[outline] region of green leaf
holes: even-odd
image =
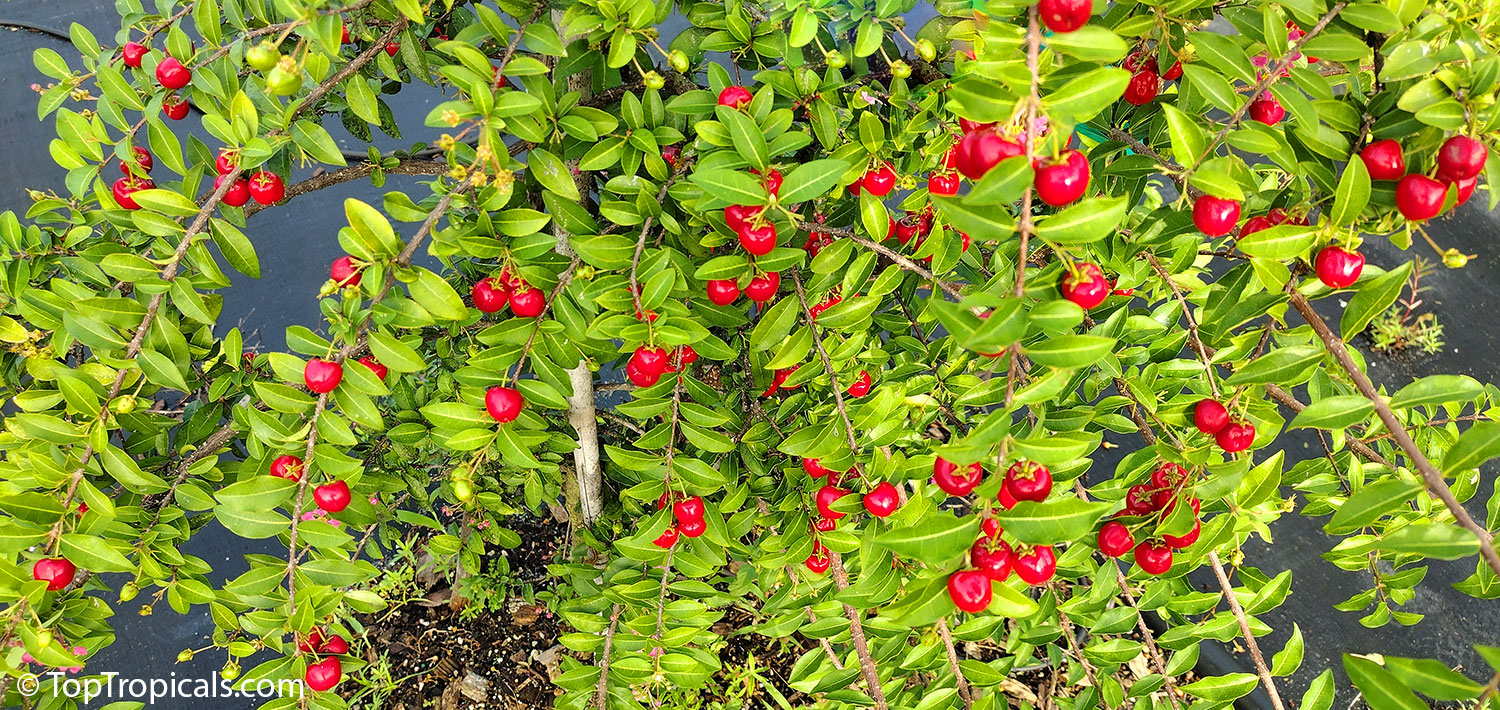
[[[292,132],[294,143],[309,155],[321,162],[333,165],[342,166],[347,165],[340,149],[327,130],[317,123],[312,121],[304,120],[293,123]]]
[[[750,341],[752,351],[756,352],[768,349],[780,343],[791,331],[797,320],[798,312],[796,299],[783,298],[763,313],[751,334]]]
[[[1329,710],[1334,698],[1333,673],[1331,669],[1326,669],[1309,684],[1308,689],[1302,697],[1301,709],[1306,710]]]
[[[1325,527],[1327,533],[1340,535],[1349,533],[1371,524],[1384,515],[1402,507],[1424,488],[1421,483],[1395,478],[1386,478],[1366,485],[1351,496],[1335,513]]]
[[[368,340],[372,353],[378,361],[392,371],[400,373],[409,372],[419,372],[426,369],[427,365],[415,351],[394,337],[378,330],[371,330],[368,334]]]
[[[1459,559],[1476,554],[1480,548],[1480,541],[1473,532],[1452,524],[1436,523],[1414,523],[1386,535],[1373,545],[1374,549],[1392,553],[1419,555],[1423,557],[1448,560]]]
[[[992,168],[963,196],[962,201],[966,205],[981,206],[1009,205],[1020,199],[1026,189],[1033,185],[1035,173],[1033,168],[1024,156],[1015,156],[1002,161]]]
[[[401,251],[403,244],[396,236],[387,218],[373,207],[361,201],[351,198],[344,201],[346,216],[353,231],[371,254],[379,255],[394,256]]]
[[[1341,331],[1345,339],[1349,340],[1365,329],[1371,320],[1389,308],[1397,300],[1409,277],[1413,267],[1411,262],[1405,262],[1399,267],[1386,272],[1361,284],[1349,303],[1341,318]],[[1351,161],[1351,163],[1362,163],[1362,161]]]
[[[875,542],[896,554],[919,561],[932,566],[942,566],[962,555],[970,546],[977,533],[980,518],[971,515],[960,518],[945,512],[924,515],[915,526],[891,529],[881,533],[875,538]]]
[[[1039,219],[1036,224],[1037,235],[1047,241],[1059,244],[1077,244],[1093,242],[1110,235],[1117,227],[1127,211],[1128,203],[1125,197],[1092,197],[1084,200],[1053,215]]]
[[[1074,369],[1095,363],[1110,353],[1115,344],[1115,339],[1101,336],[1068,334],[1059,336],[1026,348],[1026,354],[1039,364],[1066,369]]]
[[[132,572],[136,567],[119,551],[102,538],[78,533],[65,533],[59,540],[61,554],[80,568],[98,573],[119,572]]]
[[[1102,26],[1095,24],[1088,24],[1074,31],[1066,33],[1053,33],[1047,37],[1047,46],[1055,51],[1084,61],[1106,63],[1113,62],[1123,57],[1129,48],[1125,41],[1113,32]]]
[[[690,181],[702,188],[715,204],[763,205],[767,202],[768,196],[763,186],[747,173],[724,169],[699,169],[690,176]]]
[[[1246,51],[1232,40],[1220,34],[1208,31],[1199,31],[1188,34],[1188,42],[1192,44],[1203,61],[1233,79],[1237,79],[1251,86],[1256,83],[1256,70]]]
[[[177,216],[182,217],[196,214],[199,210],[198,206],[186,197],[174,191],[163,189],[151,189],[134,192],[130,197],[143,208],[170,216]]]
[[[1350,160],[1346,164],[1335,193],[1334,203],[1329,218],[1336,225],[1345,226],[1353,224],[1368,202],[1371,188],[1371,180],[1363,160]]]
[[[241,231],[221,220],[212,220],[211,229],[214,242],[231,266],[245,275],[258,279],[260,275],[260,268],[257,255],[251,242]]]
[[[1275,676],[1287,676],[1299,669],[1305,654],[1305,642],[1299,625],[1295,623],[1292,634],[1281,651],[1276,653],[1272,661],[1271,674]]]
[[[1457,404],[1474,400],[1483,394],[1484,386],[1471,377],[1460,375],[1432,375],[1417,380],[1399,390],[1389,403],[1393,409],[1398,409],[1449,403]]]
[[[1208,677],[1180,687],[1183,691],[1206,700],[1217,703],[1229,702],[1249,694],[1258,686],[1259,680],[1255,674],[1242,672]]]
[[[66,62],[58,52],[49,48],[41,48],[34,51],[33,56],[34,65],[42,74],[51,78],[60,80],[69,78],[72,74]]]
[[[1463,433],[1444,457],[1441,468],[1443,475],[1452,477],[1465,470],[1476,469],[1485,461],[1500,455],[1500,422],[1482,421],[1476,423]]]
[[[185,380],[173,361],[169,357],[150,348],[143,348],[138,354],[137,363],[148,380],[155,384],[176,389],[183,392],[191,391]]]
[[[562,160],[544,149],[535,148],[527,156],[530,172],[544,188],[569,201],[578,202],[581,198],[571,172]]]
[[[764,135],[759,127],[743,112],[727,106],[718,106],[715,112],[720,122],[727,128],[736,151],[755,169],[765,170],[769,160],[768,150]]]
[[[1445,701],[1475,700],[1484,689],[1479,684],[1460,674],[1436,659],[1420,659],[1386,656],[1384,660],[1385,667],[1406,686],[1434,700]]]
[[[1343,654],[1343,666],[1350,679],[1363,695],[1366,702],[1372,710],[1427,710],[1427,706],[1388,671],[1372,661],[1349,654]]]
[[[1100,502],[1091,502],[1069,497],[1065,498],[1052,498],[1042,502],[1021,501],[1013,509],[996,511],[997,517],[1008,535],[1028,544],[1050,544],[1062,540],[1076,540],[1085,536],[1102,517],[1110,512],[1111,504]]]
[[[956,197],[946,197],[938,196],[932,198],[944,220],[958,230],[969,234],[973,240],[981,242],[1005,240],[1014,234],[1016,226],[1008,211],[965,204]]]
[[[1226,380],[1228,385],[1300,382],[1308,371],[1322,361],[1325,353],[1320,346],[1293,346],[1280,348],[1252,361],[1237,371]]]
[[[1173,154],[1178,162],[1186,166],[1193,166],[1206,151],[1208,143],[1208,138],[1194,118],[1170,104],[1163,104],[1162,108],[1167,121],[1169,136]]]
[[[417,279],[407,286],[413,299],[432,315],[442,320],[458,321],[468,317],[468,310],[462,299],[451,285],[441,277],[424,268],[416,268]]]
[[[1330,396],[1313,401],[1293,419],[1288,428],[1316,428],[1334,430],[1344,429],[1362,420],[1373,411],[1373,404],[1361,395]]]
[[[835,187],[839,178],[848,170],[849,165],[846,161],[834,159],[820,159],[801,164],[786,174],[778,194],[778,201],[784,205],[791,205],[812,199]]]
[[[1070,117],[1073,122],[1079,123],[1086,122],[1120,99],[1131,75],[1126,70],[1115,67],[1100,67],[1075,78],[1044,98],[1044,105],[1049,107],[1052,113]]]
[[[1239,240],[1235,245],[1242,251],[1251,256],[1277,260],[1291,259],[1303,255],[1316,242],[1317,234],[1311,227],[1284,224],[1257,231]]]

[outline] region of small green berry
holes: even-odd
[[[825,55],[825,59],[828,66],[835,69],[842,69],[846,64],[846,60],[840,51],[836,50],[830,50]]]
[[[936,49],[933,43],[929,40],[924,38],[918,41],[915,46],[915,50],[918,57],[927,62],[932,62],[936,57]]]
[[[672,69],[680,73],[686,73],[690,68],[690,63],[686,54],[680,50],[672,50],[668,57],[668,61]]]
[[[890,67],[894,78],[901,79],[907,79],[911,74],[911,68],[906,62],[898,59],[891,63]]]
[[[267,71],[275,67],[282,57],[276,44],[268,40],[262,42],[247,50],[245,56],[246,63],[251,67],[260,71]]]
[[[652,90],[661,90],[665,85],[665,80],[657,71],[650,71],[644,75],[643,80],[645,87]]]

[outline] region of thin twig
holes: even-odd
[[[939,619],[936,624],[936,628],[944,645],[950,669],[955,677],[957,690],[964,703],[966,709],[972,708],[973,704],[972,692],[962,671],[952,636],[945,619]]]
[[[1142,255],[1159,277],[1167,284],[1182,308],[1184,317],[1188,326],[1189,346],[1199,357],[1205,369],[1205,373],[1215,400],[1221,396],[1210,355],[1200,337],[1198,325],[1192,314],[1192,308],[1170,274],[1164,268],[1154,254],[1146,252]]]
[[[1234,593],[1232,585],[1216,551],[1210,550],[1208,557],[1219,583],[1222,593],[1238,623],[1242,637],[1245,642],[1263,686],[1275,710],[1286,710],[1277,690],[1272,676],[1251,630],[1247,616]]]

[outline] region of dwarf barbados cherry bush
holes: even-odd
[[[1412,265],[1365,263],[1362,239],[1435,249],[1450,268],[1471,257],[1437,245],[1423,225],[1471,199],[1497,204],[1500,65],[1493,11],[1459,0],[980,4],[598,0],[542,5],[516,0],[120,0],[121,30],[105,42],[74,24],[75,57],[38,50],[40,107],[66,187],[0,219],[4,248],[0,531],[6,704],[20,704],[19,675],[77,665],[112,640],[109,603],[138,596],[212,618],[226,678],[305,680],[312,693],[266,705],[343,708],[338,685],[366,661],[348,654],[353,615],[378,609],[373,559],[414,528],[437,559],[475,571],[485,548],[517,545],[508,517],[557,505],[569,515],[575,547],[551,567],[566,633],[558,708],[652,707],[718,672],[711,628],[731,606],[749,611],[754,633],[809,641],[786,682],[830,707],[1002,709],[1006,675],[1041,664],[1040,707],[1215,707],[1263,687],[1274,706],[1328,709],[1336,686],[1350,681],[1377,710],[1440,700],[1494,706],[1496,671],[1356,649],[1294,700],[1276,688],[1304,659],[1300,623],[1280,649],[1257,643],[1294,580],[1262,573],[1240,547],[1287,512],[1327,519],[1329,561],[1370,581],[1369,591],[1330,604],[1372,626],[1422,622],[1403,610],[1433,558],[1474,565],[1461,593],[1500,597],[1500,501],[1479,467],[1500,452],[1495,387],[1463,376],[1428,376],[1389,393],[1370,381],[1349,341],[1399,297]],[[324,322],[287,328],[287,352],[248,352],[242,333],[219,322],[226,267],[259,278],[259,249],[243,230],[258,211],[319,201],[321,187],[422,175],[421,188],[341,204],[349,226],[327,235],[345,249],[319,294]],[[209,561],[181,551],[213,519],[234,535],[286,547],[285,556],[247,555],[248,571],[220,585]],[[1231,641],[1249,650],[1248,672],[1188,679],[1203,641]],[[423,125],[397,125],[387,98],[418,82],[442,93]],[[335,120],[360,141],[377,131],[421,142],[410,151],[344,154],[327,131]],[[1321,455],[1292,461],[1277,444],[1289,429],[1314,429]],[[606,418],[594,398],[604,384],[629,394]],[[1113,469],[1094,463],[1106,444],[1128,450]],[[1462,504],[1490,494],[1483,521]],[[1476,646],[1499,669],[1500,647]]]

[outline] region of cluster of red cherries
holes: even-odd
[[[1214,437],[1219,447],[1227,453],[1237,453],[1250,447],[1256,436],[1254,425],[1247,421],[1233,419],[1225,405],[1212,398],[1206,398],[1199,401],[1194,407],[1194,425],[1200,432]]]
[[[471,293],[475,307],[483,313],[490,314],[500,312],[508,306],[516,316],[526,318],[535,318],[540,316],[546,311],[547,301],[546,293],[539,288],[529,285],[525,280],[514,274],[508,269],[502,269],[500,275],[483,278],[474,283]]]
[[[324,636],[323,630],[315,629],[298,644],[299,651],[306,654],[325,655],[323,660],[308,665],[304,677],[308,686],[317,691],[326,691],[338,684],[342,676],[342,665],[338,655],[349,653],[348,642],[341,635]]]
[[[344,511],[352,500],[351,490],[345,481],[338,480],[313,487],[314,501],[318,508],[328,513],[336,513]],[[294,455],[282,455],[273,460],[269,468],[269,475],[294,482],[299,481],[305,468],[303,459]]]
[[[1478,176],[1484,169],[1488,150],[1483,143],[1468,135],[1456,135],[1447,139],[1439,149],[1436,159],[1436,170],[1433,177],[1417,172],[1407,173],[1401,144],[1392,138],[1376,141],[1363,148],[1360,154],[1372,180],[1396,181],[1395,199],[1398,210],[1406,219],[1413,221],[1426,220],[1441,214],[1450,186],[1456,190],[1456,206],[1464,204],[1476,189]]]
[[[1126,507],[1102,525],[1097,535],[1098,550],[1110,557],[1119,558],[1133,551],[1136,564],[1145,572],[1154,576],[1163,574],[1169,570],[1172,564],[1174,550],[1184,549],[1195,543],[1201,535],[1201,501],[1197,498],[1187,499],[1196,517],[1191,532],[1179,536],[1164,534],[1137,542],[1132,528],[1143,528],[1146,524],[1156,525],[1177,506],[1188,476],[1186,471],[1176,463],[1162,462],[1153,472],[1149,481],[1131,487],[1127,492]],[[1131,517],[1140,519],[1132,524]]]
[[[660,347],[653,347],[644,344],[637,347],[627,362],[625,370],[628,379],[638,387],[648,387],[657,383],[663,375],[675,373],[696,361],[699,356],[691,346],[685,345],[670,350]]]
[[[1007,580],[1012,572],[1030,585],[1043,585],[1054,577],[1057,565],[1056,555],[1052,545],[1023,546],[1019,551],[1001,537],[1004,531],[996,518],[985,516],[981,522],[981,535],[969,550],[970,567],[955,572],[948,577],[947,586],[950,598],[959,609],[973,614],[986,609],[992,600],[992,583]],[[1022,501],[1042,502],[1053,492],[1053,477],[1043,464],[1024,460],[1013,463],[1006,472],[997,497],[1001,506],[1009,510]],[[967,496],[982,483],[985,471],[978,461],[962,467],[938,456],[934,461],[933,482],[944,492],[954,496]]]
[[[822,574],[830,568],[831,560],[827,549],[817,538],[818,532],[829,532],[835,529],[838,520],[846,517],[846,513],[834,509],[835,503],[852,492],[839,487],[842,476],[854,474],[852,470],[842,473],[829,468],[816,458],[803,458],[801,467],[813,479],[826,481],[814,494],[814,506],[818,514],[812,525],[814,535],[813,550],[804,562],[807,569],[816,574]],[[888,517],[901,507],[900,493],[892,483],[884,481],[871,488],[863,497],[862,503],[867,512],[878,518]]]
[[[228,206],[239,207],[244,205],[251,199],[262,205],[273,204],[285,198],[285,188],[282,179],[275,173],[260,169],[247,178],[243,176],[236,180],[223,195],[222,202]],[[238,168],[239,151],[231,148],[222,148],[216,157],[215,166],[218,174],[213,185],[216,191],[226,177]]]
[[[156,188],[154,181],[147,177],[154,168],[154,159],[147,149],[135,146],[132,150],[133,161],[129,162],[121,161],[120,168],[125,177],[117,179],[112,185],[111,191],[114,199],[119,206],[128,210],[137,210],[141,206],[131,197],[134,192]]]
[[[192,81],[192,71],[175,57],[167,56],[157,64],[155,74],[158,84],[171,92],[164,98],[162,108],[164,115],[173,120],[180,120],[186,117],[189,111],[189,104],[175,92],[185,87]],[[138,42],[130,41],[123,46],[121,52],[122,60],[125,66],[135,69],[141,68],[145,57],[150,51],[149,47]]]
[[[1364,256],[1353,249],[1336,244],[1329,244],[1320,249],[1314,259],[1314,269],[1319,279],[1330,288],[1341,289],[1353,285],[1361,275],[1365,262]],[[1223,236],[1233,231],[1238,223],[1242,207],[1240,201],[1204,194],[1195,199],[1193,207],[1193,222],[1200,232],[1211,237]],[[1283,224],[1311,226],[1306,214],[1293,214],[1281,208],[1273,208],[1265,215],[1248,218],[1238,232],[1240,240],[1260,231]]]
[[[696,538],[702,535],[706,530],[705,516],[706,512],[705,504],[700,496],[688,496],[676,497],[670,490],[663,494],[657,502],[657,509],[662,510],[671,505],[674,520],[653,543],[659,548],[666,549],[673,547],[681,536]]]

